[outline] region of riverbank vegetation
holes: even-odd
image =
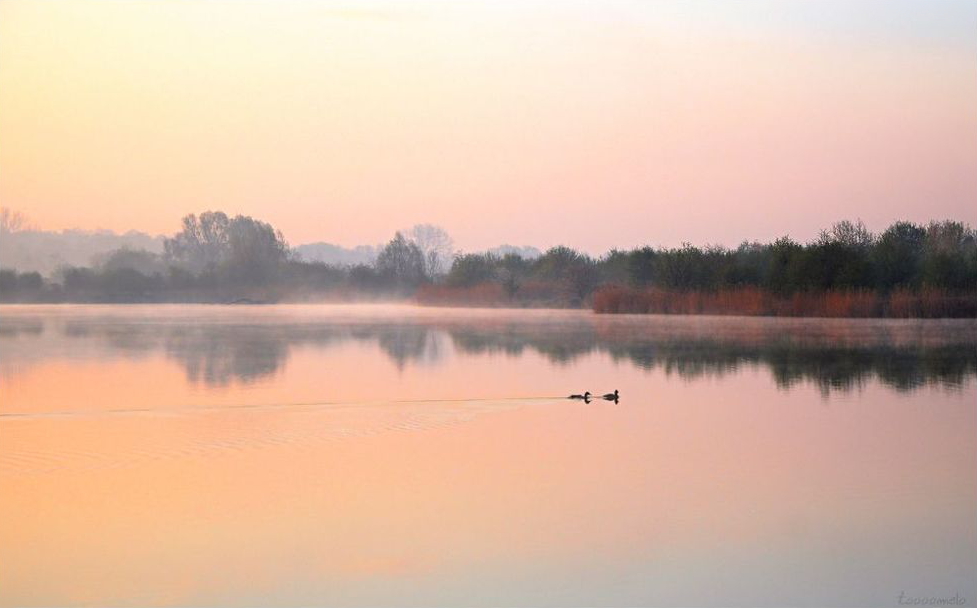
[[[926,288],[918,290],[898,288],[887,293],[878,290],[860,289],[832,290],[821,292],[798,292],[788,295],[780,294],[754,287],[747,287],[706,291],[673,291],[654,288],[640,289],[618,286],[609,286],[599,290],[594,294],[592,306],[596,313],[641,314],[691,314],[814,317],[881,317],[916,318],[977,317],[977,294],[954,292],[940,289]]]
[[[290,301],[408,299],[427,305],[589,307],[600,313],[719,314],[807,316],[977,317],[977,234],[970,226],[950,220],[922,225],[899,221],[875,236],[860,222],[839,222],[807,244],[784,237],[771,243],[746,242],[735,248],[716,246],[644,247],[626,251],[615,250],[596,258],[562,245],[532,258],[513,253],[452,253],[448,236],[434,227],[413,235],[398,233],[379,250],[374,263],[338,266],[302,260],[270,224],[245,216],[230,217],[220,211],[185,216],[180,231],[164,241],[164,254],[122,248],[89,267],[64,267],[50,277],[5,269],[0,272],[0,300],[10,302],[273,302]]]
[[[746,242],[734,249],[716,246],[701,248],[687,244],[677,248],[640,248],[628,251],[613,251],[597,260],[563,247],[551,249],[535,262],[474,254],[457,257],[443,285],[422,288],[417,297],[424,303],[448,303],[466,305],[476,302],[492,305],[541,300],[548,304],[591,306],[597,313],[716,314],[842,317],[977,317],[977,234],[968,226],[954,221],[932,222],[925,226],[899,221],[875,236],[859,222],[843,221],[824,231],[813,242],[802,244],[785,237],[768,244]]]

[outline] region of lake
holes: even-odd
[[[135,306],[0,306],[0,605],[307,606],[433,605],[438,606],[894,606],[914,598],[977,598],[977,322],[594,315],[584,311],[438,309],[395,305],[275,306],[139,305]],[[566,394],[616,390],[620,401],[571,401]]]

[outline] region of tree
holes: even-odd
[[[9,297],[17,290],[18,284],[18,279],[17,272],[13,270],[2,269],[0,272],[0,296],[5,296]]]
[[[182,231],[164,241],[164,252],[167,260],[184,266],[192,272],[197,273],[207,270],[213,270],[226,257],[228,241],[227,231],[230,221],[226,214],[220,211],[214,212],[209,211],[201,214],[199,218],[192,213],[182,218]]]
[[[380,277],[377,271],[374,267],[363,264],[358,264],[350,267],[348,276],[350,283],[355,289],[370,292],[374,292],[378,291],[382,288]]]
[[[799,275],[802,257],[804,253],[803,247],[788,236],[784,236],[776,240],[769,248],[769,259],[766,271],[766,286],[773,291],[783,294],[791,293],[800,287],[801,279]]]
[[[667,250],[659,253],[659,264],[658,277],[664,286],[683,290],[690,289],[709,289],[715,287],[715,268],[709,264],[705,252],[689,243],[683,243],[681,248]]]
[[[922,266],[922,282],[927,286],[951,289],[961,289],[975,286],[972,271],[974,260],[977,256],[977,241],[973,230],[959,222],[951,221],[931,222],[927,228],[924,242]]]
[[[860,220],[853,222],[845,220],[834,224],[830,230],[822,231],[819,237],[807,250],[805,275],[811,287],[818,289],[869,287],[874,283],[869,255],[874,243],[874,237]]]
[[[34,272],[21,273],[18,278],[18,289],[25,290],[38,291],[42,289],[43,285],[43,279],[39,272],[34,271]]]
[[[651,247],[645,246],[645,247],[631,251],[627,263],[627,269],[629,281],[633,286],[640,287],[651,284],[655,278],[655,264],[657,256],[657,251]]]
[[[498,269],[497,273],[500,280],[505,291],[510,298],[514,297],[521,287],[523,279],[528,275],[531,264],[530,260],[528,260],[519,253],[511,251],[502,256],[497,263]]]
[[[288,259],[289,249],[281,232],[273,228],[270,224],[256,220],[247,216],[238,215],[230,221],[224,229],[226,244],[226,252],[223,256],[223,263],[226,273],[232,280],[247,283],[260,283],[273,279],[277,272]]]
[[[377,271],[401,287],[415,287],[426,279],[424,255],[418,245],[406,239],[401,232],[397,232],[394,237],[379,253],[376,264]]]
[[[729,256],[729,266],[724,274],[723,281],[723,286],[758,286],[762,284],[765,270],[767,266],[769,248],[757,242],[748,242],[744,241]]]
[[[874,244],[874,237],[860,219],[853,222],[847,220],[843,220],[834,224],[830,230],[826,231],[822,231],[819,240],[820,243],[829,242],[837,243],[846,248],[850,249],[866,251]]]
[[[880,235],[872,255],[880,288],[887,289],[902,286],[902,287],[917,286],[919,281],[920,266],[926,232],[924,228],[911,223],[901,221],[893,224]]]
[[[554,280],[563,280],[567,279],[571,268],[581,260],[581,255],[573,249],[561,245],[549,249],[535,261],[534,266],[535,272],[540,278]]]
[[[182,230],[164,242],[166,260],[186,268],[195,274],[216,273],[234,282],[255,283],[273,278],[275,273],[288,258],[289,249],[282,234],[267,223],[240,214],[232,219],[222,212],[204,212],[198,217],[192,214],[183,217]]]
[[[447,277],[448,284],[453,286],[468,287],[491,281],[496,278],[496,259],[489,254],[464,254],[456,256]]]
[[[448,270],[455,253],[453,240],[443,228],[430,224],[417,224],[405,232],[405,238],[416,245],[423,254],[427,273],[432,279],[445,274]]]
[[[630,258],[627,252],[621,250],[613,249],[597,261],[599,281],[612,283],[623,284],[629,282],[629,264]]]
[[[96,291],[97,287],[97,276],[95,272],[88,268],[79,268],[69,267],[62,270],[64,288],[70,294],[79,294],[85,296],[89,295]]]
[[[37,272],[18,273],[13,270],[0,270],[0,301],[37,301],[44,298],[45,284],[43,277]]]
[[[98,299],[107,299],[111,301],[140,301],[146,299],[149,293],[160,287],[162,283],[162,275],[147,276],[132,268],[123,267],[105,271],[96,277],[98,284]]]
[[[571,266],[568,272],[568,280],[572,294],[578,304],[592,292],[600,282],[600,277],[598,265],[592,259],[587,256],[581,256],[577,262]]]
[[[164,274],[165,266],[159,255],[143,250],[130,249],[124,247],[109,253],[98,265],[104,273],[124,268],[134,269],[144,275],[150,276],[156,274]]]
[[[17,211],[4,207],[0,209],[0,233],[7,234],[17,232],[26,228],[27,221],[24,215]]]

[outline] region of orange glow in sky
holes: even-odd
[[[397,229],[423,221],[443,225],[467,251],[507,243],[547,246],[563,243],[596,252],[641,244],[720,243],[771,239],[786,233],[804,241],[835,220],[859,217],[876,230],[899,218],[920,221],[948,217],[977,224],[977,6],[972,3],[847,3],[839,2],[450,4],[443,2],[88,2],[34,3],[0,0],[0,204],[20,211],[41,229],[102,228],[172,234],[184,213],[215,209],[252,215],[279,227],[292,244],[323,240],[345,245],[380,243]]]

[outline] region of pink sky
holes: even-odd
[[[860,218],[876,230],[899,218],[920,221],[949,217],[977,224],[977,5],[970,3],[845,3],[839,2],[453,4],[442,2],[99,2],[29,3],[1,0],[0,13],[0,204],[21,211],[39,228],[98,228],[173,233],[182,214],[210,209],[253,215],[280,227],[292,244],[321,240],[347,245],[381,242],[397,229],[421,222],[440,224],[468,251],[507,242],[543,247],[563,243],[594,252],[642,244],[735,243],[745,239],[769,240],[786,233],[804,241],[837,219]]]

